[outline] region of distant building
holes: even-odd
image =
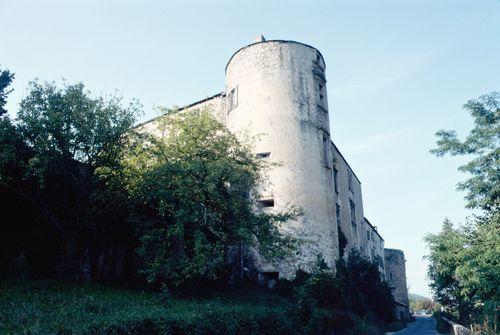
[[[262,197],[256,202],[262,211],[277,211],[293,205],[301,207],[305,212],[304,216],[287,224],[284,228],[285,232],[299,237],[304,241],[297,256],[277,264],[270,264],[258,257],[254,259],[260,279],[273,281],[279,277],[292,278],[297,269],[311,270],[320,254],[332,268],[339,256],[339,228],[349,241],[345,251],[358,250],[360,254],[378,265],[381,273],[385,277],[384,241],[379,232],[364,216],[361,185],[360,181],[331,139],[325,69],[326,65],[321,53],[313,47],[299,42],[279,40],[267,41],[260,35],[255,43],[245,46],[234,53],[226,65],[226,80],[225,91],[182,108],[184,110],[207,109],[236,133],[243,131],[259,137],[253,149],[257,157],[281,164],[272,167],[268,174],[268,183],[262,186]],[[143,130],[159,134],[156,125],[157,118],[139,125]]]

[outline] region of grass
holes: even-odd
[[[171,298],[164,304],[158,295],[150,292],[138,292],[93,285],[73,285],[42,281],[34,282],[0,282],[0,334],[171,334],[289,334],[299,332],[299,325],[291,310],[289,302],[275,295],[260,291],[252,291],[236,295],[230,294],[204,299],[191,299]]]

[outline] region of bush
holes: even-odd
[[[288,293],[292,290],[297,304],[297,312],[299,319],[305,325],[305,333],[316,334],[330,333],[334,330],[348,333],[353,330],[355,334],[376,334],[381,333],[382,325],[394,321],[394,302],[389,287],[380,277],[377,266],[371,263],[352,251],[347,261],[342,260],[338,261],[335,273],[326,267],[320,265],[311,275],[300,271],[293,282],[286,282],[281,290]]]

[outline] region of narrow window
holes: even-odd
[[[274,207],[274,199],[264,199],[259,201],[258,202],[260,206],[260,207],[265,208],[270,207]]]
[[[351,199],[350,201],[350,205],[351,223],[352,229],[354,237],[357,238],[357,229],[356,220],[355,209],[355,205],[353,201]]]
[[[233,87],[235,88],[231,89],[227,96],[227,109],[228,113],[232,110],[237,107],[238,101],[238,92],[237,87]]]
[[[370,240],[370,231],[367,231],[367,240]]]
[[[336,194],[340,193],[339,192],[338,187],[338,170],[334,168],[333,171],[333,175],[334,189]]]
[[[325,166],[328,166],[328,140],[326,135],[324,133],[323,136],[323,159]]]
[[[323,93],[323,86],[320,82],[318,85],[320,86],[318,86],[319,90],[319,99],[322,100],[324,96]]]
[[[257,158],[262,159],[266,159],[270,157],[270,152],[264,152],[260,153],[257,153],[256,156]]]
[[[348,182],[349,190],[352,191],[353,191],[352,178],[352,174],[349,170],[348,172]]]
[[[342,226],[341,225],[340,210],[340,205],[338,204],[336,204],[336,222],[338,227]]]

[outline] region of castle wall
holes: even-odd
[[[364,217],[364,223],[363,227],[365,232],[364,239],[362,246],[363,253],[366,258],[370,260],[374,263],[378,265],[379,272],[380,272],[383,278],[385,278],[385,263],[384,240],[379,234],[376,228]]]
[[[205,111],[209,112],[222,122],[225,122],[225,93],[219,93],[204,99],[195,102],[189,105],[180,108],[178,109],[184,112],[197,110],[201,111]],[[160,126],[162,118],[166,115],[161,115],[157,117],[149,120],[136,126],[137,130],[152,134],[161,137],[166,135]]]
[[[290,41],[261,41],[238,50],[231,58],[226,67],[226,91],[181,108],[182,111],[207,110],[239,136],[254,136],[253,152],[272,163],[277,163],[268,172],[267,181],[262,185],[259,211],[278,211],[295,206],[304,209],[304,216],[298,220],[286,223],[284,232],[300,237],[303,241],[299,255],[280,264],[270,264],[262,261],[254,249],[257,270],[266,273],[278,271],[280,277],[291,278],[297,269],[311,270],[320,254],[332,268],[338,256],[338,226],[348,239],[346,256],[353,250],[358,250],[361,255],[378,264],[380,273],[385,276],[391,285],[400,310],[408,307],[404,255],[402,251],[384,248],[384,241],[376,229],[364,216],[361,183],[337,147],[331,142],[324,59],[317,49],[301,43]],[[142,131],[164,136],[158,126],[162,115],[137,126]]]
[[[328,108],[324,73],[325,65],[322,57],[316,49],[296,42],[276,41],[268,41],[251,45],[239,50],[229,61],[226,71],[226,93],[227,127],[236,133],[247,131],[253,136],[257,136],[253,149],[256,154],[269,153],[268,160],[280,164],[270,169],[265,193],[274,200],[274,205],[263,210],[278,211],[294,206],[300,207],[305,211],[302,218],[285,224],[284,231],[302,239],[300,256],[276,265],[281,277],[292,277],[297,269],[311,270],[320,254],[332,268],[338,255],[338,241],[333,194],[332,163],[329,128]]]
[[[364,239],[363,230],[364,218],[362,198],[361,183],[352,170],[336,146],[331,143],[331,149],[333,160],[332,179],[336,172],[336,180],[337,189],[332,188],[335,199],[335,205],[339,207],[335,216],[337,220],[337,213],[340,212],[340,225],[341,229],[348,241],[346,249],[346,257],[352,249],[360,250],[363,244]],[[351,215],[351,202],[354,206],[354,221]]]

